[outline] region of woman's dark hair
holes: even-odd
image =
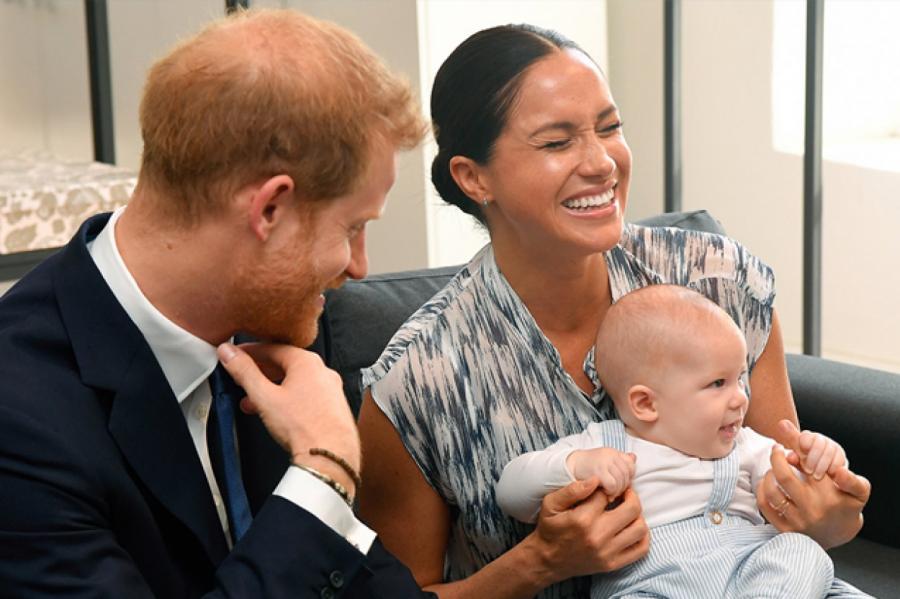
[[[497,138],[505,125],[510,110],[518,94],[524,73],[531,65],[559,49],[573,48],[588,56],[579,46],[557,32],[525,24],[499,26],[477,32],[460,44],[442,64],[434,81],[431,97],[431,114],[434,132],[439,151],[432,164],[432,182],[442,198],[485,224],[485,219],[479,203],[469,198],[459,187],[450,175],[449,160],[458,155],[467,157],[484,165],[490,158]]]

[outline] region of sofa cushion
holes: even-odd
[[[900,549],[858,537],[851,542],[828,551],[834,563],[835,576],[856,586],[874,597],[885,599],[898,596],[900,589]]]
[[[873,485],[873,492],[864,512],[866,523],[861,533],[863,537],[900,548],[900,519],[893,516],[896,512],[895,503],[900,495],[900,452],[897,448],[900,429],[900,374],[896,374],[803,355],[787,355],[790,382],[802,427],[828,435],[841,444],[847,453],[852,469],[870,480]]]
[[[326,362],[342,376],[345,392],[354,414],[358,413],[361,400],[359,385],[360,369],[373,365],[393,335],[411,314],[447,284],[461,266],[457,266],[375,275],[359,281],[348,281],[342,288],[328,292],[325,311],[320,321],[320,335],[315,347],[326,357]],[[722,226],[705,210],[689,212],[666,213],[637,221],[638,224],[650,226],[671,226],[723,234]]]

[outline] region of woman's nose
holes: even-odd
[[[580,167],[580,172],[585,176],[608,178],[616,171],[617,165],[615,161],[609,153],[606,147],[601,140],[592,135],[586,143]]]

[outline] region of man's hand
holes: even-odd
[[[292,463],[312,467],[342,484],[352,495],[355,491],[353,482],[344,470],[327,458],[309,455],[309,449],[314,447],[325,448],[342,457],[359,473],[360,467],[360,444],[354,420],[343,392],[340,376],[326,367],[317,354],[288,345],[266,344],[247,344],[237,347],[225,342],[217,350],[219,358],[228,372],[248,395],[241,401],[241,409],[246,413],[259,415],[271,436],[291,455]]]
[[[549,494],[544,498],[536,529],[526,540],[536,545],[546,579],[554,582],[572,577],[616,570],[646,555],[650,541],[649,530],[642,516],[640,503],[632,488],[628,488],[624,493],[622,503],[609,511],[607,497],[599,488],[599,479],[593,479],[574,482]]]
[[[566,460],[566,464],[575,480],[586,480],[596,477],[610,501],[620,496],[631,483],[635,472],[635,453],[624,453],[612,448],[602,447],[586,450],[577,450],[570,453]]]

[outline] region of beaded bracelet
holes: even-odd
[[[295,464],[295,466],[308,473],[333,489],[344,501],[351,509],[353,506],[353,500],[345,487],[329,476],[313,468],[303,465]]]
[[[309,449],[310,455],[318,455],[330,460],[338,465],[346,472],[353,482],[356,488],[357,494],[362,485],[362,481],[358,472],[342,457],[327,449],[316,447]]]

